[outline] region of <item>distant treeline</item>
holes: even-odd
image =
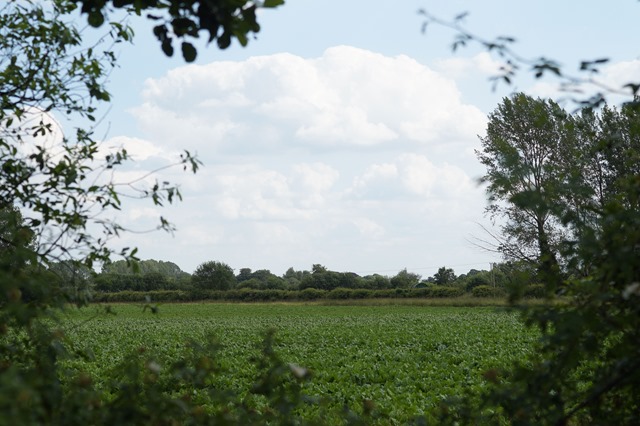
[[[451,268],[441,267],[436,274],[425,279],[404,269],[392,276],[376,274],[361,276],[352,272],[336,272],[316,263],[311,269],[299,271],[290,268],[280,277],[265,269],[253,271],[248,268],[241,268],[237,274],[225,263],[213,261],[202,263],[192,275],[182,271],[176,264],[152,259],[131,263],[119,261],[104,265],[100,273],[89,271],[73,263],[51,265],[51,269],[66,286],[93,292],[93,300],[100,302],[133,301],[140,302],[150,299],[156,301],[189,301],[212,300],[248,301],[340,299],[385,298],[430,298],[457,297],[467,293],[477,297],[494,297],[503,295],[507,287],[516,285],[521,287],[526,297],[542,296],[543,288],[535,283],[535,273],[522,264],[512,263],[497,264],[491,271],[470,269],[466,274],[456,275]]]

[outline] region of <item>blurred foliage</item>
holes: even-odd
[[[284,0],[266,0],[260,1],[238,0],[69,0],[69,2],[80,5],[81,12],[87,15],[87,22],[94,27],[100,27],[106,23],[111,9],[124,9],[137,15],[145,13],[147,18],[155,22],[153,33],[159,42],[163,53],[171,57],[174,53],[174,39],[182,40],[180,47],[184,61],[192,62],[196,59],[197,51],[191,41],[198,38],[201,32],[207,33],[207,43],[216,42],[217,48],[224,49],[229,47],[233,39],[237,40],[241,46],[246,46],[250,36],[260,31],[260,26],[257,20],[258,9],[273,8],[284,4]]]
[[[453,400],[443,408],[442,421],[448,423],[573,424],[637,424],[640,416],[640,303],[640,177],[637,159],[640,152],[640,112],[634,102],[619,109],[606,107],[600,111],[586,110],[572,116],[550,102],[518,94],[505,100],[490,117],[490,131],[483,141],[482,162],[488,166],[487,181],[491,202],[501,201],[498,209],[512,222],[521,220],[520,212],[533,219],[531,240],[537,248],[527,260],[535,269],[527,274],[541,281],[548,304],[522,308],[525,322],[542,330],[542,337],[531,356],[513,366],[486,372],[488,385],[482,393]],[[511,300],[540,291],[540,285],[526,287],[520,283],[509,287]],[[556,235],[555,243],[544,246],[552,232]],[[491,126],[500,126],[503,130],[494,133]],[[507,224],[504,231],[511,232],[516,228]],[[505,256],[512,257],[513,250],[505,250]],[[519,136],[506,137],[512,131]]]

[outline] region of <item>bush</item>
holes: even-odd
[[[465,293],[461,288],[457,287],[445,286],[441,286],[433,286],[428,288],[428,297],[437,298],[442,298],[457,297],[461,296]]]
[[[499,297],[504,296],[504,292],[502,289],[486,285],[481,285],[472,289],[472,293],[473,297],[478,297],[482,298],[491,297]]]
[[[543,284],[532,284],[525,287],[523,295],[526,298],[543,298],[546,296],[546,292],[545,287]]]
[[[324,290],[317,289],[313,288],[307,288],[303,290],[296,293],[300,300],[315,300],[325,298],[325,296],[327,292]]]
[[[490,283],[486,276],[483,275],[485,274],[476,274],[471,277],[468,280],[466,285],[466,289],[467,291],[471,291],[475,288],[479,286],[488,286]]]

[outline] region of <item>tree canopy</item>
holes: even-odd
[[[640,111],[633,102],[618,109],[605,106],[601,111],[586,109],[576,114],[569,114],[553,102],[517,94],[504,100],[490,116],[487,132],[477,156],[488,169],[484,177],[490,202],[489,212],[504,218],[502,251],[507,258],[527,261],[537,269],[534,273],[545,286],[551,304],[523,309],[526,321],[541,328],[542,339],[529,359],[524,363],[491,374],[491,385],[471,412],[484,422],[493,417],[490,407],[501,407],[509,422],[516,424],[565,424],[569,422],[632,424],[637,420],[638,366],[637,345],[639,330],[640,265],[638,261],[640,210],[640,179],[635,160],[640,152]],[[512,299],[517,301],[520,285],[512,287]]]
[[[70,0],[74,3],[80,5],[81,12],[87,15],[87,22],[94,27],[99,27],[108,22],[109,8],[125,9],[138,15],[147,12],[147,18],[156,23],[153,32],[161,46],[162,51],[168,56],[174,55],[174,39],[182,40],[180,47],[183,58],[188,62],[195,61],[198,51],[189,40],[198,39],[201,31],[207,33],[207,43],[216,42],[218,48],[227,49],[234,38],[243,46],[247,45],[250,35],[260,32],[260,26],[257,20],[257,9],[262,8],[272,8],[284,4],[284,0],[266,0],[260,1],[240,0],[81,0]]]
[[[222,262],[214,261],[209,261],[203,263],[198,266],[192,275],[192,282],[195,287],[203,289],[222,290],[227,290],[236,286],[236,278],[232,268],[228,265]]]

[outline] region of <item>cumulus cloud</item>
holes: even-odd
[[[434,66],[445,75],[452,78],[476,77],[478,74],[486,76],[491,76],[499,74],[504,64],[494,58],[487,52],[481,52],[471,57],[451,57],[444,59],[438,60]]]
[[[339,46],[327,50],[321,58],[307,59],[289,54],[282,54],[251,58],[241,62],[218,62],[205,65],[192,65],[176,69],[163,78],[147,80],[144,95],[145,103],[132,111],[148,134],[172,146],[193,146],[200,152],[238,152],[288,149],[294,146],[341,146],[372,147],[409,142],[430,143],[446,138],[454,140],[465,139],[475,134],[485,119],[480,111],[461,103],[460,94],[453,82],[406,56],[389,57],[353,47]]]
[[[350,191],[358,197],[371,198],[396,198],[417,197],[421,198],[436,197],[442,198],[463,196],[470,192],[475,191],[475,186],[469,176],[461,168],[448,164],[436,165],[425,156],[412,153],[399,155],[393,162],[378,164],[373,164],[360,176],[356,178]]]
[[[146,162],[183,148],[198,152],[206,166],[196,175],[182,177],[185,206],[171,210],[171,217],[179,228],[172,245],[146,243],[152,257],[163,250],[172,253],[176,262],[189,271],[204,260],[223,260],[235,267],[269,267],[279,274],[289,267],[306,268],[319,261],[334,269],[366,270],[435,262],[431,253],[446,256],[440,242],[453,239],[453,257],[472,229],[474,220],[482,217],[483,197],[466,165],[487,120],[479,109],[464,103],[454,81],[406,56],[390,57],[344,45],[327,49],[321,57],[305,58],[285,53],[237,61],[185,66],[146,82],[142,104],[131,111],[144,131],[144,140],[113,139],[127,147],[134,142],[130,152]],[[138,219],[152,211],[138,210],[134,214]],[[179,254],[171,248],[180,244]]]
[[[159,145],[143,139],[139,138],[123,136],[117,136],[101,143],[99,147],[99,151],[101,155],[106,155],[122,149],[126,150],[128,155],[133,161],[142,162],[151,158],[167,159],[168,160],[173,159],[174,161],[177,156],[169,154]]]

